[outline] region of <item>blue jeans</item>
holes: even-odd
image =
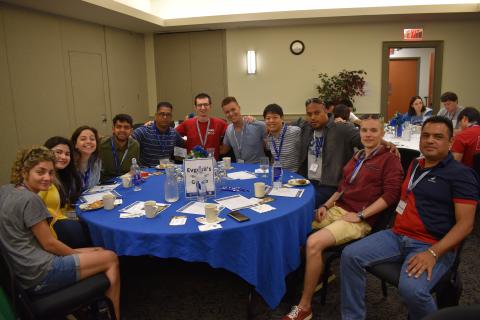
[[[31,293],[36,294],[43,294],[58,290],[64,287],[72,284],[80,280],[80,263],[78,255],[74,254],[73,255],[63,256],[56,256],[53,260],[48,272],[44,279],[38,284],[27,290]]]
[[[403,261],[398,287],[399,293],[408,307],[409,314],[411,319],[421,319],[425,316],[437,310],[435,301],[430,293],[431,290],[453,264],[455,257],[455,252],[449,252],[440,257],[433,267],[431,281],[427,280],[427,273],[425,272],[417,279],[408,276],[405,271],[408,259],[418,253],[426,250],[432,245],[404,236],[395,234],[390,230],[385,230],[373,234],[346,247],[342,253],[341,262],[341,307],[342,319],[365,319],[366,315],[365,300],[366,274],[365,267],[388,261]]]

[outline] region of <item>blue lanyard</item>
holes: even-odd
[[[90,161],[88,161],[87,169],[84,174],[83,177],[83,184],[84,188],[87,188],[89,180],[89,178],[91,170]]]
[[[127,148],[124,153],[122,158],[120,162],[114,145],[113,139],[114,141],[114,137],[112,135],[111,142],[111,149],[112,151],[115,168],[116,174],[119,175],[120,173],[120,167],[122,164],[128,152],[128,140],[127,143]]]
[[[280,160],[280,154],[282,149],[286,131],[287,129],[287,125],[284,125],[280,138],[280,145],[278,149],[274,139],[272,135],[271,139],[272,145],[274,149],[275,153],[275,160],[278,161]]]
[[[360,170],[363,165],[364,161],[374,156],[380,149],[380,147],[378,147],[367,157],[365,157],[365,153],[362,154],[355,164],[354,169],[350,178],[349,181],[350,185],[354,181]]]
[[[323,144],[324,140],[324,138],[323,136],[319,137],[316,137],[314,131],[315,149],[315,153],[316,159],[318,159],[322,151]]]
[[[429,173],[430,173],[431,169],[421,174],[415,181],[413,180],[417,169],[419,165],[418,162],[412,173],[407,187],[407,194],[409,194],[424,177]]]

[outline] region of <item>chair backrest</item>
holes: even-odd
[[[407,171],[409,166],[413,159],[414,159],[420,156],[420,152],[419,151],[405,148],[398,148],[401,158],[401,162],[405,175]]]
[[[374,224],[372,228],[372,233],[390,228],[393,224],[393,223],[396,213],[397,202],[389,207],[378,214],[378,217]]]
[[[478,173],[476,174],[480,175],[480,153],[478,153],[474,155],[474,160],[473,169]]]

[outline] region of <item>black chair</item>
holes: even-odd
[[[327,293],[328,293],[328,279],[331,274],[331,265],[336,259],[340,258],[344,248],[357,240],[354,240],[347,243],[329,248],[325,250],[323,254],[324,266],[324,271],[320,283],[322,284],[322,288],[320,290],[321,300],[320,298],[321,305],[325,305]],[[393,206],[391,206],[380,213],[375,223],[372,228],[371,234],[388,228],[391,226],[395,215],[396,204]]]
[[[449,320],[453,319],[470,320],[476,320],[480,319],[480,305],[470,305],[466,306],[461,306],[449,307],[438,311],[424,318],[424,320]]]
[[[110,287],[110,283],[104,272],[77,282],[74,284],[63,288],[57,291],[40,295],[31,295],[21,288],[15,275],[12,266],[4,249],[0,247],[1,251],[0,260],[0,284],[4,289],[17,316],[23,319],[53,319],[62,318],[84,307],[92,306],[95,310],[100,302],[104,302],[108,308],[111,319],[116,319],[112,302],[105,295],[105,291]]]
[[[435,292],[438,308],[454,306],[458,305],[462,290],[462,285],[460,277],[457,271],[460,263],[460,255],[463,245],[463,241],[458,249],[456,257],[452,266],[448,272],[441,278],[437,284],[431,291],[432,295]],[[403,262],[385,262],[368,267],[367,266],[366,270],[381,280],[382,292],[384,297],[387,297],[387,288],[386,283],[398,287],[401,269]]]
[[[414,159],[420,156],[420,152],[416,150],[404,148],[398,148],[398,150],[401,156],[400,160],[405,174],[407,171],[409,166],[413,159]]]
[[[473,169],[478,173],[476,174],[480,175],[480,153],[478,153],[474,155],[474,160]]]

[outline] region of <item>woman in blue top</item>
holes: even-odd
[[[98,148],[99,142],[98,132],[95,128],[87,126],[81,126],[75,130],[71,137],[71,141],[75,149],[74,154],[75,164],[82,181],[82,190],[88,189],[98,184],[100,180],[101,168],[101,161]]]
[[[425,106],[421,97],[419,96],[413,96],[410,100],[408,111],[404,114],[403,119],[404,121],[408,121],[412,124],[419,125],[423,124],[424,121],[432,115],[432,109]]]

